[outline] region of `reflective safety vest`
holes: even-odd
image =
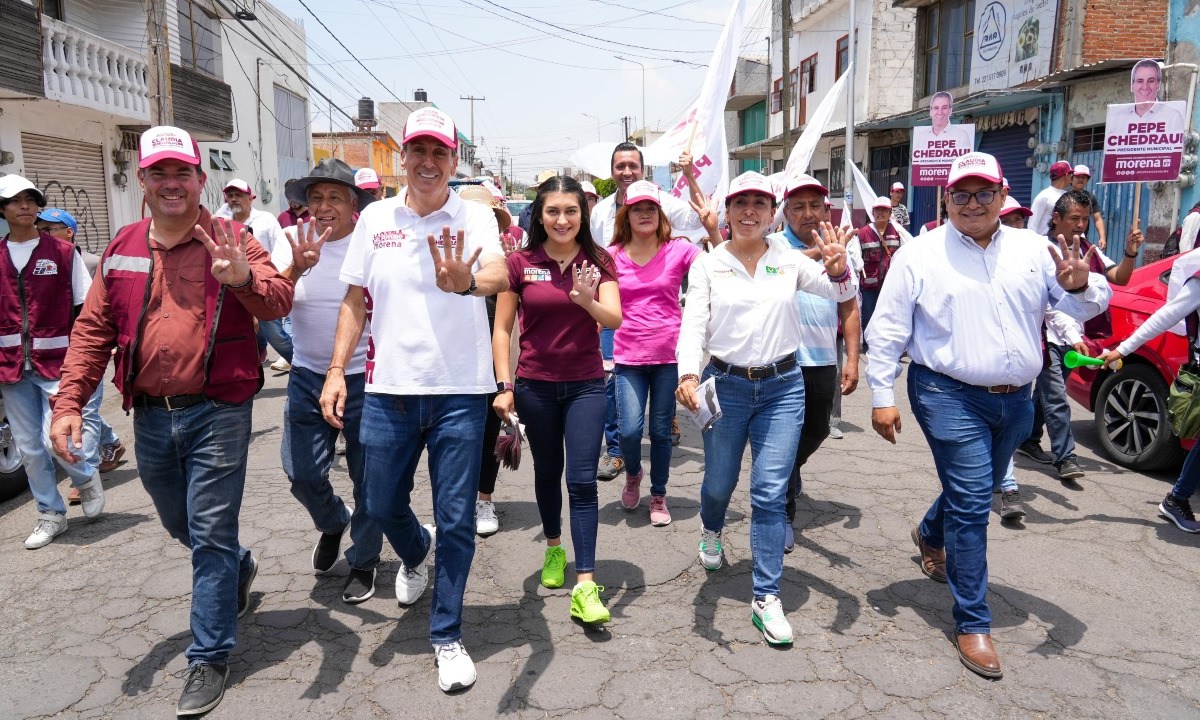
[[[8,235],[0,243],[0,273],[4,274],[0,287],[0,383],[11,384],[21,380],[24,369],[28,367],[47,380],[59,379],[70,336],[73,309],[72,264],[76,257],[74,245],[43,232],[37,245],[23,269],[18,273],[10,255]]]
[[[900,245],[900,237],[898,232],[890,222],[882,239],[873,225],[867,225],[859,229],[858,234],[863,261],[861,288],[868,290],[880,289],[890,264],[891,257]]]

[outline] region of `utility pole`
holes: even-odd
[[[460,100],[467,100],[471,102],[470,119],[470,137],[472,148],[472,153],[471,162],[473,173],[474,175],[475,161],[474,155],[475,149],[474,122],[474,103],[477,101],[483,101],[487,99],[484,97],[465,96],[460,96]]]
[[[171,84],[168,28],[166,20],[166,0],[143,0],[147,18],[147,30],[148,92],[151,104],[150,111],[152,125],[173,125],[173,108]]]
[[[512,187],[512,180],[510,175],[506,172],[505,161],[509,146],[502,146],[499,151],[500,159],[500,168],[505,187],[503,188],[506,196],[511,195]]]
[[[843,195],[846,213],[844,222],[853,225],[852,217],[855,182],[853,171],[854,160],[855,90],[854,73],[857,69],[857,56],[856,52],[857,42],[855,17],[856,7],[855,0],[849,0],[849,39],[849,58],[850,76],[847,80],[846,95],[847,99],[845,137],[845,159]],[[859,199],[865,208],[870,198],[864,197]]]
[[[630,137],[629,130],[629,123],[631,119],[629,116],[625,116],[620,119],[623,123],[624,129],[624,134],[627,142]]]
[[[781,0],[782,25],[781,50],[782,77],[781,86],[782,136],[784,163],[786,164],[791,152],[791,106],[790,97],[791,91],[790,80],[791,76],[790,47],[790,41],[792,34],[792,16],[790,0]]]

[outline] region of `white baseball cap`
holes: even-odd
[[[630,206],[639,202],[646,201],[652,202],[661,208],[660,190],[659,186],[649,181],[641,180],[630,184],[626,191],[625,205]]]
[[[813,176],[803,173],[792,175],[786,182],[785,187],[784,198],[790,197],[794,193],[804,189],[813,189],[819,191],[823,196],[828,197],[829,193],[828,188],[823,185]]]
[[[738,176],[731,181],[726,197],[727,201],[735,196],[743,194],[760,194],[769,196],[772,200],[776,200],[776,192],[768,178],[760,173],[753,171],[748,171]]]
[[[430,137],[453,149],[457,149],[457,131],[453,121],[445,112],[433,107],[425,107],[417,110],[410,115],[404,126],[403,143],[407,143],[418,137]]]
[[[1006,197],[999,217],[1003,217],[1014,212],[1018,212],[1027,218],[1032,216],[1032,211],[1020,205],[1020,203],[1010,196]]]
[[[1004,177],[999,164],[994,156],[980,152],[970,152],[955,159],[951,166],[946,183],[946,187],[951,187],[965,179],[975,177],[983,179],[989,182],[1000,183]]]
[[[598,198],[599,194],[595,187],[593,183],[586,180],[580,183],[585,194],[586,195],[590,195],[594,196]]]
[[[244,180],[235,178],[229,181],[223,188],[223,192],[230,189],[234,189],[249,195],[252,199],[256,197],[250,185]]]
[[[45,207],[47,203],[44,194],[33,183],[23,176],[12,174],[0,176],[0,200],[8,200],[25,191],[30,191],[36,196],[38,207]]]
[[[1073,173],[1075,175],[1080,175],[1090,177],[1091,175],[1090,169],[1085,165],[1079,164],[1074,166]]]
[[[369,168],[361,168],[354,173],[354,182],[357,187],[368,190],[380,188],[381,183],[379,177],[373,169]]]
[[[892,184],[890,191],[892,192],[901,191],[905,191],[905,186],[901,182],[896,182]]]
[[[200,152],[197,144],[187,131],[173,126],[156,126],[150,128],[141,135],[139,142],[139,169],[145,169],[162,160],[173,159],[196,166],[201,166]]]
[[[892,206],[891,201],[888,197],[878,196],[872,205],[872,210],[879,209],[891,209]]]

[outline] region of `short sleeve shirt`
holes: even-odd
[[[519,297],[518,314],[520,322],[520,354],[516,376],[527,379],[564,382],[597,379],[604,377],[597,323],[588,312],[569,298],[572,287],[572,267],[588,260],[582,249],[562,273],[557,262],[548,256],[543,247],[511,253],[507,260],[510,290]],[[618,279],[609,269],[601,267],[601,284]]]
[[[622,248],[611,248],[619,279],[622,307],[622,324],[614,336],[614,362],[626,365],[674,364],[682,313],[678,296],[682,281],[701,250],[684,238],[677,238],[662,245],[654,256],[644,265],[637,265]]]

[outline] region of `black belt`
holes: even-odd
[[[766,379],[789,371],[797,366],[797,357],[793,354],[785,358],[769,365],[746,367],[731,365],[716,357],[710,357],[710,363],[721,372],[751,380]]]
[[[135,397],[133,403],[135,407],[165,409],[169,411],[178,410],[194,406],[203,402],[208,398],[202,394],[194,394],[170,396],[151,396],[142,394]]]

